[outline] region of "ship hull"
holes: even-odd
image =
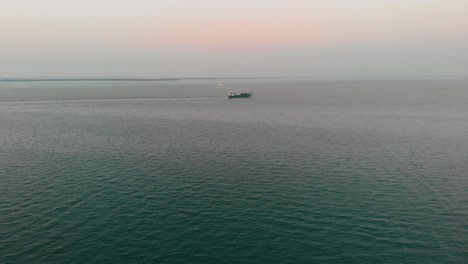
[[[241,98],[247,98],[251,97],[251,93],[242,93],[238,94],[228,94],[228,98],[230,99]]]

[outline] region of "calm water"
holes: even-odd
[[[0,83],[0,263],[468,263],[468,81],[385,81],[319,82],[296,79],[273,79],[269,80],[223,80],[230,84],[222,88],[215,80],[160,82],[34,82]],[[228,100],[224,96],[228,90],[254,92],[254,98]]]

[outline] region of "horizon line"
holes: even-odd
[[[120,77],[37,77],[33,78],[17,77],[8,77],[0,78],[0,82],[25,82],[58,81],[171,81],[194,80],[214,80],[237,79],[241,80],[256,79],[278,79],[299,78],[314,79],[318,81],[329,80],[335,81],[346,80],[429,80],[464,79],[468,79],[468,76],[450,75],[440,75],[436,76],[422,75],[381,75],[367,76],[358,75],[354,76],[261,76],[241,77],[243,76],[231,77],[224,76],[218,77],[169,77],[157,78],[135,77],[126,77],[128,78]]]

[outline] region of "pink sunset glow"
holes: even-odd
[[[402,69],[399,65],[412,65],[411,71],[423,73],[437,71],[462,73],[466,70],[465,47],[468,42],[468,19],[464,12],[468,9],[468,0],[348,0],[288,1],[284,0],[228,1],[203,0],[197,1],[172,0],[98,1],[85,0],[72,2],[53,0],[34,1],[28,0],[5,0],[0,11],[0,28],[2,35],[0,54],[3,62],[0,69],[4,75],[47,74],[58,70],[64,74],[79,74],[83,71],[110,75],[129,74],[147,75],[160,74],[165,76],[202,74],[192,70],[201,66],[192,62],[194,55],[207,62],[203,65],[203,74],[244,75],[284,75],[280,71],[289,70],[288,74],[299,75],[360,72],[364,73],[398,73]],[[211,62],[226,60],[236,61],[236,67],[220,67]],[[271,65],[284,65],[274,70]],[[109,64],[113,67],[92,66]],[[355,65],[364,65],[366,70]],[[177,68],[177,73],[169,71]]]
[[[212,49],[219,50],[246,49],[251,48],[256,49],[260,48],[265,49],[269,49],[277,47],[291,47],[312,44],[317,44],[322,40],[322,35],[317,24],[311,24],[310,21],[281,21],[269,20],[257,21],[253,19],[243,19],[238,21],[234,20],[225,20],[217,21],[209,26],[204,23],[197,23],[189,27],[184,24],[178,24],[174,23],[163,29],[153,31],[143,38],[143,46],[152,47],[172,48],[176,47],[181,48]]]

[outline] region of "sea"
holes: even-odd
[[[26,81],[0,82],[0,263],[322,263],[468,263],[468,80],[319,80],[307,78],[272,78],[268,79],[194,79],[159,81]],[[228,91],[254,93],[251,98],[227,99]]]

